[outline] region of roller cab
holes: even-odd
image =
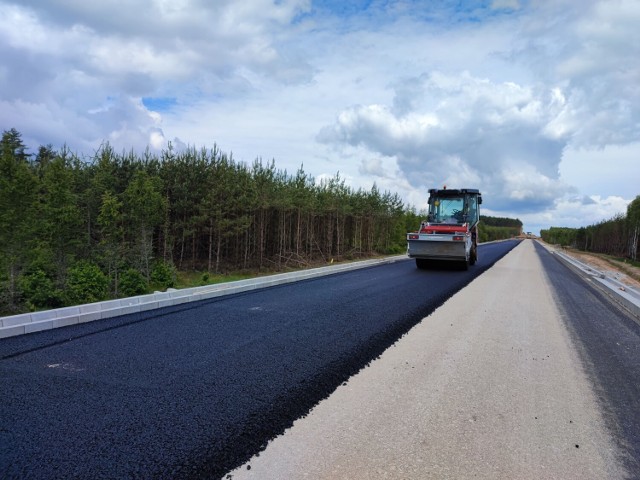
[[[407,233],[408,251],[409,257],[416,259],[417,268],[427,268],[430,262],[435,260],[457,262],[465,269],[477,262],[477,229],[480,216],[481,193],[476,189],[429,189],[428,218],[422,221],[419,231]]]

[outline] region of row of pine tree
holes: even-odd
[[[3,132],[0,150],[0,314],[82,303],[134,294],[174,285],[176,271],[192,270],[213,273],[235,271],[275,271],[333,261],[406,251],[405,233],[420,223],[416,211],[405,207],[397,194],[379,191],[375,186],[370,191],[350,189],[338,174],[327,181],[317,182],[301,168],[293,175],[276,168],[275,163],[257,160],[251,165],[240,163],[217,148],[174,152],[171,146],[160,154],[117,153],[105,144],[90,158],[84,159],[64,148],[55,152],[51,146],[41,146],[36,154],[28,154],[20,133],[14,129]]]
[[[547,229],[541,230],[541,237],[548,243],[577,248],[586,252],[600,253],[622,258],[627,258],[637,262],[640,252],[640,194],[628,205],[626,214],[619,214],[608,220],[605,220],[589,226],[577,228],[561,227],[551,227]]]

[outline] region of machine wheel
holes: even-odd
[[[428,260],[424,259],[416,258],[416,265],[418,269],[427,269],[428,267]]]
[[[474,245],[471,251],[470,255],[469,264],[474,266],[477,261],[477,246]]]

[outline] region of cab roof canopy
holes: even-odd
[[[466,194],[470,194],[481,195],[478,189],[430,189],[429,192],[430,195],[436,195],[442,197],[448,197],[446,196],[455,197],[460,196]]]

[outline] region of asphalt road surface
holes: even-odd
[[[589,286],[591,282],[567,273],[564,267],[540,246],[536,244],[543,265],[548,277],[564,322],[587,373],[610,433],[615,442],[621,458],[629,473],[628,478],[640,479],[640,323],[608,300],[599,290]]]
[[[518,244],[514,241],[480,246],[478,263],[467,271],[448,269],[421,272],[410,260],[197,303],[0,340],[0,478],[66,479],[71,478],[216,478],[243,463],[344,382],[395,343],[402,335]]]
[[[640,325],[539,246],[527,240],[424,320],[375,361],[352,378],[268,446],[266,450],[226,476],[234,480],[251,479],[603,479],[640,478]]]

